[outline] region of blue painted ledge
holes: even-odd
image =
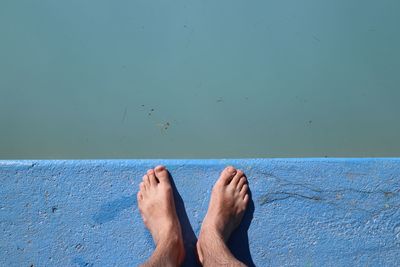
[[[400,266],[400,159],[240,159],[234,160],[175,160],[33,161],[0,161],[0,230],[0,266],[135,266],[144,261],[152,252],[153,245],[151,237],[143,225],[138,210],[135,196],[141,177],[145,170],[158,164],[165,164],[170,170],[177,189],[176,198],[178,212],[182,221],[188,256],[185,265],[195,266],[192,250],[207,208],[211,188],[224,166],[231,164],[243,169],[247,174],[252,192],[252,201],[241,226],[231,238],[230,246],[237,257],[252,266]]]

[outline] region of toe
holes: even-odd
[[[235,175],[232,179],[230,183],[230,184],[236,188],[240,180],[244,175],[244,174],[241,170],[237,170],[237,171]]]
[[[238,184],[237,185],[236,190],[239,191],[241,190],[244,184],[246,184],[247,180],[245,176],[242,176],[239,180]]]
[[[240,195],[244,198],[247,193],[248,189],[248,185],[246,184],[245,183],[240,191]]]
[[[143,198],[143,196],[140,190],[137,194],[137,199],[139,203]]]
[[[170,183],[169,178],[169,174],[167,170],[164,166],[159,165],[154,169],[156,176],[160,182],[161,183]]]
[[[140,190],[140,192],[142,195],[142,197],[145,192],[146,190],[145,182],[141,182],[139,186]]]
[[[165,170],[166,169],[165,166],[161,165],[157,165],[154,169],[156,172],[159,171]]]
[[[147,175],[149,177],[149,181],[151,186],[156,186],[158,183],[157,178],[156,178],[154,170],[150,169],[152,170],[148,170]]]
[[[244,199],[243,197],[244,203],[246,205],[246,207],[249,201],[249,195],[247,194],[245,194]]]
[[[146,173],[143,177],[143,182],[146,188],[147,186],[147,189],[150,185],[150,181],[149,178],[147,174]]]
[[[219,179],[222,183],[226,185],[226,184],[230,183],[232,179],[235,175],[236,173],[236,169],[232,166],[228,166],[222,171]]]

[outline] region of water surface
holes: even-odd
[[[345,0],[331,1],[310,0],[306,1],[227,1],[128,1],[82,0],[54,1],[2,0],[0,6],[0,158],[217,158],[240,157],[341,157],[400,156],[400,72],[400,1],[366,1]]]

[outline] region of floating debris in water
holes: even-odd
[[[315,41],[320,42],[320,40],[316,35],[312,35],[312,36]]]
[[[171,125],[170,122],[165,122],[167,123],[156,123],[156,126],[160,127],[161,132],[164,133],[164,131],[168,130],[168,129],[170,126]]]
[[[154,108],[153,108],[149,111],[148,116],[151,116],[154,111]]]
[[[298,100],[300,102],[307,103],[308,101],[308,100],[304,98],[297,95],[296,94],[295,99]]]
[[[122,124],[125,120],[127,115],[127,107],[125,107],[122,118]]]

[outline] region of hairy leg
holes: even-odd
[[[205,266],[245,266],[232,255],[226,244],[233,230],[240,224],[249,201],[247,180],[243,172],[230,166],[223,170],[218,180],[213,187],[208,211],[203,222],[197,245],[197,250],[200,262]]]
[[[158,166],[154,169],[148,170],[146,175],[143,176],[143,180],[140,185],[140,189],[137,195],[139,209],[144,223],[151,233],[156,246],[156,248],[152,255],[143,266],[149,267],[162,266],[181,266],[185,255],[180,224],[176,213],[169,173],[164,166]]]

